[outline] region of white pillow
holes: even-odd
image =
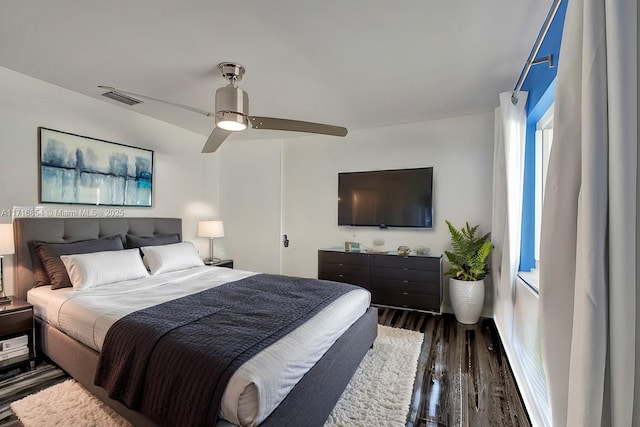
[[[157,246],[147,246],[141,248],[150,271],[152,275],[173,271],[187,269],[205,265],[204,264],[197,250],[191,242],[183,242],[179,243]]]
[[[74,290],[78,290],[87,289],[111,283],[148,277],[149,274],[142,262],[138,249],[123,250],[98,252],[84,254],[68,255],[62,255],[60,257],[65,266]]]

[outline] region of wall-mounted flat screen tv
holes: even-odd
[[[433,167],[359,172],[339,173],[338,226],[372,226],[384,228],[391,227],[433,228]]]

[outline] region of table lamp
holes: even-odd
[[[210,239],[210,257],[203,262],[208,265],[213,265],[218,263],[221,261],[219,258],[215,258],[213,254],[213,238],[224,237],[224,232],[223,221],[216,221],[211,220],[207,221],[200,221],[198,228],[198,237],[205,237]]]
[[[0,304],[7,304],[11,302],[9,298],[5,295],[3,271],[3,255],[11,255],[15,253],[13,231],[13,224],[0,224]]]

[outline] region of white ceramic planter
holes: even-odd
[[[474,281],[463,281],[451,278],[449,280],[449,295],[454,313],[458,322],[465,324],[474,324],[478,322],[483,308],[485,287],[484,289],[484,280]]]

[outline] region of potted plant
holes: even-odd
[[[477,226],[471,227],[467,221],[466,226],[458,230],[449,221],[446,221],[451,235],[452,251],[445,251],[445,254],[452,267],[444,274],[451,276],[449,280],[449,293],[454,313],[458,322],[465,324],[473,324],[478,322],[482,311],[484,300],[484,277],[490,272],[487,260],[491,250],[490,233],[476,238]]]

